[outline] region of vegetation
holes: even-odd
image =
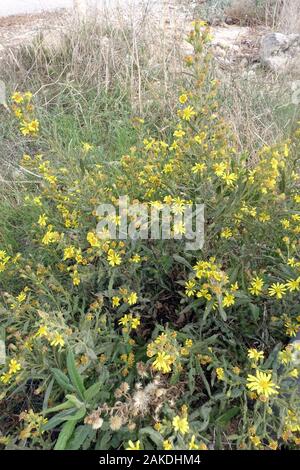
[[[53,86],[44,95],[42,90],[35,97],[26,89],[12,92],[10,106],[13,113],[1,123],[5,133],[4,148],[14,147],[22,155],[18,173],[2,190],[0,233],[1,326],[7,352],[6,362],[1,369],[1,444],[8,449],[13,446],[41,449],[259,449],[296,448],[300,443],[299,388],[299,347],[289,343],[300,328],[299,296],[300,286],[299,229],[300,223],[299,164],[300,129],[297,123],[289,136],[263,145],[249,148],[224,119],[219,85],[209,51],[210,29],[203,21],[195,21],[188,39],[194,52],[184,58],[185,74],[177,80],[165,81],[164,96],[144,110],[145,79],[140,81],[138,102],[142,115],[132,105],[133,97],[118,76],[103,89],[97,91],[99,76],[89,75],[85,84],[73,81],[74,63],[68,62],[60,80],[64,80],[63,91],[57,94],[57,66],[42,48],[41,61]],[[202,250],[186,251],[184,240],[102,240],[97,234],[97,206],[106,203],[115,203],[121,195],[127,195],[131,203],[142,202],[156,208],[166,203],[174,214],[180,214],[190,203],[205,204],[205,242]],[[169,86],[177,84],[176,108]],[[184,233],[185,227],[173,225],[173,233]]]

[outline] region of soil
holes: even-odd
[[[7,49],[21,45],[28,44],[33,40],[36,35],[43,31],[60,27],[62,27],[64,20],[67,14],[65,10],[58,11],[34,14],[16,15],[5,17],[0,17],[0,55]]]
[[[47,12],[35,14],[17,15],[5,17],[0,17],[0,59],[6,51],[22,45],[30,44],[39,33],[51,32],[63,29],[69,20],[70,16],[67,10],[62,9],[51,12]],[[262,28],[255,28],[224,24],[221,26],[213,26],[212,30],[216,56],[221,58],[224,64],[235,62],[237,57],[240,61],[242,56],[255,60],[259,45],[259,37],[262,32]],[[160,22],[164,17],[164,29],[175,29],[183,33],[189,31],[191,17],[174,3],[171,1],[168,5],[167,9],[161,11],[158,3],[151,6],[151,19]],[[134,12],[137,17],[140,12]]]

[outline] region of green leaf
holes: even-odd
[[[55,445],[54,450],[63,450],[66,448],[67,444],[73,433],[76,426],[76,421],[69,421],[64,424],[60,433],[58,437],[57,441]]]
[[[207,392],[210,398],[212,397],[210,386],[206,378],[203,370],[200,364],[198,362],[196,366],[200,374],[202,380],[205,386]]]
[[[154,430],[153,428],[149,427],[145,427],[139,431],[139,435],[141,436],[145,435],[149,436],[152,441],[158,446],[158,449],[161,446],[162,442],[162,438],[161,434]]]
[[[44,411],[44,415],[51,413],[58,412],[56,411],[66,410],[74,407],[74,405],[71,401],[67,401],[59,405],[57,405],[51,408],[49,408]]]
[[[73,436],[69,442],[68,441],[67,449],[70,450],[79,450],[84,443],[87,438],[93,433],[95,432],[90,425],[79,425],[76,429]]]
[[[67,365],[68,373],[72,383],[78,392],[81,398],[84,400],[85,387],[84,386],[83,380],[79,373],[77,369],[72,351],[69,351],[67,358]]]
[[[62,371],[56,368],[52,368],[51,370],[53,374],[55,379],[59,385],[60,385],[63,390],[73,392],[75,391],[74,387],[73,387],[68,378]]]
[[[186,259],[179,255],[173,255],[173,259],[179,263],[185,266],[191,271],[193,271],[193,269],[191,265]]]
[[[260,309],[254,304],[250,303],[249,305],[251,313],[255,321],[257,321],[259,319],[260,313]]]
[[[200,414],[203,419],[203,422],[197,427],[200,433],[201,432],[203,431],[209,426],[210,416],[212,409],[208,404],[204,404],[201,408],[201,412]]]
[[[85,401],[90,402],[99,392],[101,388],[102,384],[101,382],[96,382],[87,389],[84,394]]]
[[[5,338],[5,330],[2,326],[0,329],[0,365],[5,364],[6,358]]]
[[[227,315],[222,305],[222,299],[220,295],[217,296],[218,304],[218,309],[221,316],[222,320],[226,322],[227,320]]]
[[[82,408],[84,405],[85,407],[84,402],[80,401],[75,395],[71,395],[67,394],[66,397],[67,400],[74,406],[78,409]]]
[[[192,395],[195,389],[195,378],[196,372],[195,368],[191,367],[190,367],[188,375],[188,380],[189,390]]]
[[[222,426],[226,426],[231,420],[231,419],[239,413],[240,413],[240,407],[236,406],[228,410],[228,411],[217,418],[216,422]]]
[[[76,409],[75,408],[71,408],[71,409],[63,411],[59,413],[53,417],[44,425],[43,424],[43,429],[44,431],[48,431],[54,428],[58,425],[67,420],[67,417],[71,415],[72,413],[76,412]]]
[[[86,414],[86,409],[87,408],[83,407],[79,409],[75,412],[75,413],[69,416],[67,416],[65,420],[68,421],[80,421]]]
[[[109,448],[109,444],[111,441],[112,436],[110,432],[108,431],[102,434],[104,435],[99,435],[101,436],[100,440],[96,443],[95,450],[106,450]]]
[[[47,409],[50,396],[53,388],[54,380],[53,378],[52,378],[49,383],[45,392],[43,403],[43,411],[45,411]]]

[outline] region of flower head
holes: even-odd
[[[181,417],[177,415],[177,416],[174,417],[172,423],[174,428],[176,432],[179,432],[184,435],[185,434],[188,432],[189,432],[189,425],[188,421],[186,417]]]
[[[278,394],[277,388],[280,388],[276,384],[272,382],[272,374],[263,372],[256,369],[256,375],[248,375],[247,380],[247,387],[252,391],[256,391],[259,395],[263,395],[267,398],[272,395]]]

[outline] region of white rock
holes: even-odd
[[[279,73],[298,70],[300,69],[300,34],[291,34],[287,35],[279,33],[270,33],[262,38],[260,54],[262,64],[264,65],[273,71]]]

